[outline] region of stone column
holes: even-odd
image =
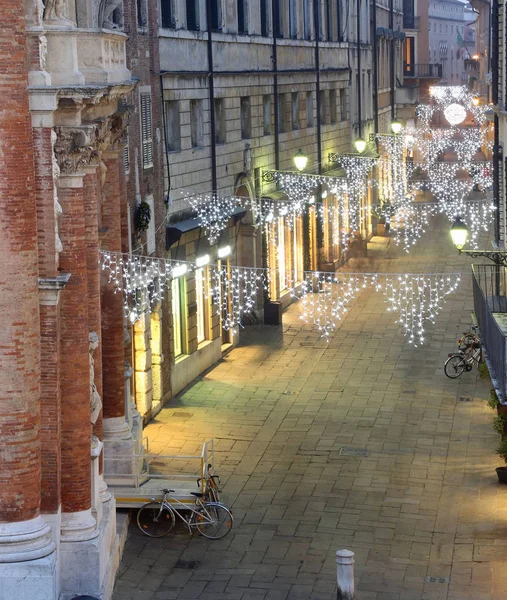
[[[83,175],[61,175],[59,181],[59,200],[63,210],[60,228],[63,250],[60,256],[60,268],[72,274],[62,295],[61,306],[61,370],[62,404],[61,414],[62,440],[61,456],[62,464],[62,541],[82,541],[92,539],[98,535],[95,519],[91,516],[91,483],[90,460],[91,429],[90,418],[90,385],[87,254],[85,216],[83,192]]]
[[[0,490],[0,578],[2,582],[2,596],[12,598],[28,597],[30,589],[39,586],[48,597],[54,597],[56,576],[54,545],[49,536],[50,527],[40,516],[41,489],[40,410],[40,328],[38,298],[38,278],[36,200],[34,190],[34,162],[31,123],[29,111],[24,5],[20,0],[0,5],[1,34],[0,71],[9,75],[0,81],[2,108],[0,115],[0,153],[2,160],[0,183],[2,206],[0,213],[0,254],[2,258],[0,306],[0,440],[1,485]]]
[[[86,233],[86,255],[88,290],[88,319],[89,335],[96,334],[99,338],[98,347],[93,351],[94,381],[98,395],[103,398],[102,369],[101,309],[100,298],[100,287],[99,238],[99,183],[97,173],[97,167],[89,167],[83,181],[83,189]],[[103,479],[103,453],[99,452],[94,460],[97,464],[100,495],[103,502],[110,500],[111,496]],[[93,435],[101,441],[103,440],[103,415],[101,409],[93,428]]]
[[[107,281],[107,277],[103,276],[101,283],[102,327],[103,417],[105,477],[109,484],[131,484],[135,480],[127,476],[139,471],[140,461],[133,460],[133,455],[141,453],[141,444],[142,428],[137,429],[134,436],[126,417],[125,379],[124,318],[123,294]],[[122,217],[121,202],[126,200],[121,195],[121,183],[120,170],[122,163],[119,159],[119,151],[107,151],[102,154],[102,202],[100,235],[101,249],[116,252],[122,252]]]
[[[131,434],[125,419],[124,380],[124,321],[123,294],[115,289],[114,285],[107,282],[107,278],[103,277],[101,287],[102,319],[102,354],[104,437],[108,438],[131,439]],[[106,169],[102,189],[102,212],[100,241],[102,250],[108,250],[112,252],[122,252],[121,233],[121,208],[118,152],[110,151],[103,153],[102,160]]]

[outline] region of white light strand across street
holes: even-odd
[[[428,321],[433,322],[443,306],[445,297],[456,289],[460,278],[459,274],[415,274],[331,273],[310,271],[304,273],[301,281],[290,289],[293,298],[300,301],[302,321],[315,325],[322,336],[328,340],[345,313],[354,297],[370,285],[384,295],[389,311],[398,313],[397,322],[403,326],[404,333],[412,344],[421,344],[424,340],[424,324]],[[189,274],[197,268],[194,263],[168,260],[142,256],[101,252],[101,267],[118,293],[123,293],[125,316],[132,323],[160,302],[167,291],[173,278]],[[223,329],[231,329],[241,326],[244,316],[250,312],[269,289],[270,270],[224,265],[208,265],[210,285],[207,295],[213,297],[213,312],[220,316]],[[292,273],[291,281],[297,281],[297,275]]]

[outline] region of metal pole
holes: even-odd
[[[211,13],[211,0],[206,0],[207,43],[208,65],[208,84],[209,90],[211,141],[211,165],[212,187],[212,193],[216,193],[217,189],[217,172],[216,149],[216,124],[215,117],[214,94],[213,50],[212,30]]]

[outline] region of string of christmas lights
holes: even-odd
[[[292,297],[300,302],[302,322],[314,324],[327,341],[347,310],[348,305],[361,291],[370,286],[383,293],[390,311],[398,313],[397,322],[401,324],[410,343],[417,345],[424,342],[424,322],[433,322],[443,305],[445,296],[454,291],[459,283],[460,274],[415,274],[331,273],[307,271],[303,273],[300,281],[298,273],[291,273],[288,278],[293,282],[289,290]],[[125,317],[133,323],[162,300],[174,278],[185,276],[200,267],[195,263],[101,251],[101,269],[107,273],[116,293],[123,293]],[[212,298],[213,311],[220,316],[223,328],[229,330],[241,326],[245,315],[252,311],[269,288],[272,270],[230,265],[225,264],[207,265],[210,284],[207,294]]]

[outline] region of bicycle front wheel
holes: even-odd
[[[449,357],[444,366],[444,371],[446,376],[453,379],[459,377],[464,371],[466,367],[465,361],[462,355],[456,354]]]
[[[137,524],[142,532],[151,537],[162,537],[171,531],[175,524],[175,517],[174,512],[166,507],[160,502],[152,502],[143,506],[139,511],[137,515]]]
[[[229,509],[223,505],[218,503],[207,503],[198,509],[195,517],[196,527],[200,534],[209,539],[220,539],[226,536],[232,528],[233,524],[233,516]]]

